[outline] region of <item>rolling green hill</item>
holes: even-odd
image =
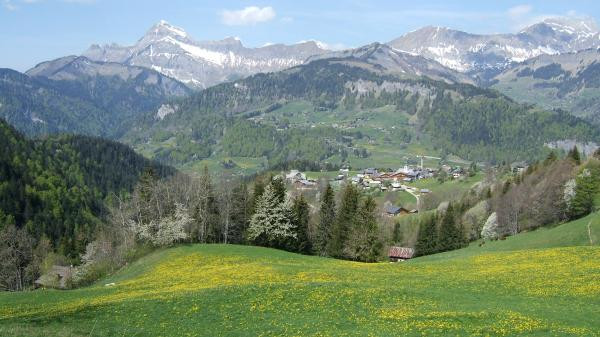
[[[591,314],[600,310],[600,271],[598,264],[600,246],[589,247],[584,234],[587,221],[594,220],[592,231],[600,230],[596,215],[547,230],[521,234],[507,240],[488,243],[481,249],[470,247],[456,252],[415,259],[408,262],[367,264],[292,254],[272,249],[227,245],[191,245],[161,250],[132,263],[115,275],[86,288],[69,291],[43,290],[16,294],[0,293],[0,334],[19,336],[71,335],[75,336],[148,335],[259,335],[376,336],[467,335],[496,336],[598,336],[599,316]]]

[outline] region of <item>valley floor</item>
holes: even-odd
[[[600,246],[590,246],[582,232],[591,222],[593,231],[600,230],[598,214],[538,233],[543,239],[535,239],[529,232],[507,240],[488,243],[483,247],[473,246],[457,252],[416,259],[407,262],[368,264],[299,255],[266,248],[225,245],[191,245],[162,250],[145,257],[125,268],[121,272],[90,287],[69,291],[41,290],[25,293],[0,293],[0,335],[41,336],[147,336],[197,336],[255,336],[305,336],[419,336],[423,335],[458,336],[600,336]],[[535,249],[522,249],[518,243],[526,241]],[[561,235],[567,235],[567,240],[561,241]],[[567,231],[580,233],[568,236]]]

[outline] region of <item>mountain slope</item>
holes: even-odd
[[[0,116],[12,125],[29,135],[34,135],[64,132],[99,135],[106,135],[106,131],[101,127],[106,123],[105,112],[88,101],[64,95],[58,90],[40,81],[10,69],[0,69]]]
[[[557,55],[545,55],[537,57],[516,65],[498,75],[494,78],[492,87],[519,101],[537,104],[546,108],[561,108],[571,112],[575,115],[588,119],[596,123],[600,123],[600,81],[598,80],[600,72],[600,52],[597,48],[573,53],[569,53]]]
[[[370,59],[364,60],[352,56],[345,58],[322,59],[276,73],[258,74],[245,79],[208,88],[173,104],[174,112],[153,124],[129,134],[126,138],[134,144],[153,149],[148,155],[165,158],[162,151],[179,152],[178,157],[185,161],[213,156],[218,153],[252,157],[280,153],[283,159],[300,149],[290,148],[290,141],[285,136],[277,142],[273,142],[277,135],[296,135],[326,144],[319,147],[326,150],[309,160],[325,161],[337,152],[354,152],[356,142],[362,142],[362,135],[368,134],[371,141],[380,140],[400,146],[423,136],[442,152],[458,154],[464,158],[489,161],[514,160],[540,156],[544,143],[559,139],[598,140],[599,134],[596,128],[565,113],[544,111],[516,103],[496,92],[461,83],[451,84],[416,76],[398,76],[386,73],[374,72]],[[255,132],[257,138],[252,144],[265,144],[264,151],[252,151],[242,144],[249,142],[242,135]],[[185,148],[203,150],[202,157],[194,150],[184,155]],[[228,152],[231,147],[248,149],[232,153]],[[235,123],[243,123],[245,127],[231,128]],[[384,108],[386,114],[376,113]]]
[[[417,54],[435,60],[443,65],[458,71],[464,72],[476,77],[485,83],[488,79],[505,69],[515,62],[521,62],[533,57],[546,54],[556,54],[577,51],[600,46],[600,33],[596,24],[593,20],[568,17],[558,17],[547,19],[524,29],[516,34],[477,35],[440,27],[427,27],[411,32],[389,42],[390,46],[400,50]]]
[[[158,109],[168,98],[184,96],[192,91],[182,83],[161,74],[155,71],[141,67],[124,65],[117,63],[94,62],[84,57],[70,56],[42,63],[25,73],[64,95],[89,102],[104,112],[102,118],[103,122],[102,127],[106,136],[117,138],[141,120],[155,117]]]
[[[315,42],[310,41],[289,46],[278,44],[257,48],[245,48],[240,41],[234,38],[228,38],[224,40],[199,42],[194,40],[182,29],[161,21],[148,30],[146,34],[132,46],[125,47],[112,44],[102,46],[94,45],[82,54],[92,60],[106,62],[113,62],[144,67],[156,70],[167,76],[174,78],[194,88],[205,88],[212,85],[250,75],[254,73],[276,71],[303,63],[308,57],[326,52]]]
[[[367,69],[373,72],[385,74],[390,74],[412,78],[423,76],[436,80],[443,81],[449,83],[474,83],[473,79],[459,72],[443,66],[435,61],[416,55],[394,49],[386,45],[378,43],[374,43],[369,45],[354,49],[327,53],[311,57],[308,61],[323,59],[332,59],[336,58],[348,65],[355,65],[361,67],[368,67]]]
[[[34,141],[27,139],[0,118],[0,171],[0,227],[7,223],[26,228],[37,239],[45,235],[61,253],[74,257],[81,253],[94,232],[95,227],[102,224],[101,220],[107,212],[102,200],[112,192],[117,193],[131,191],[143,171],[150,167],[160,176],[166,176],[174,173],[173,169],[145,159],[123,144],[84,136],[62,136]]]
[[[160,106],[170,98],[184,96],[190,93],[190,89],[183,84],[152,70],[113,63],[92,62],[88,58],[71,56],[39,64],[25,74],[7,69],[0,69],[0,116],[19,129],[29,135],[38,135],[58,133],[73,133],[118,138],[142,120],[156,118]]]

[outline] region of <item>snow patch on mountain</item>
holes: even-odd
[[[269,72],[276,71],[304,63],[309,57],[327,52],[325,44],[318,41],[307,41],[293,45],[275,44],[257,48],[245,48],[237,37],[231,37],[218,41],[197,41],[190,37],[185,31],[162,20],[151,28],[135,45],[124,47],[113,44],[104,46],[92,45],[83,55],[95,61],[114,62],[130,65],[134,65],[153,69],[165,75],[176,79],[194,88],[204,88],[236,78],[243,77],[260,72]]]
[[[168,115],[175,113],[177,106],[174,106],[174,107],[168,104],[162,104],[157,111],[155,118],[157,120],[161,120],[163,119]]]
[[[387,43],[395,49],[420,55],[438,62],[447,67],[485,80],[504,70],[512,64],[521,62],[542,55],[552,55],[575,52],[587,49],[600,47],[600,31],[594,20],[571,17],[554,17],[530,26],[515,34],[499,34],[485,35],[471,34],[446,28],[428,26],[406,34]]]

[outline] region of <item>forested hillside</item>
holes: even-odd
[[[600,137],[597,128],[584,121],[560,112],[550,112],[517,103],[497,92],[464,84],[450,84],[416,76],[398,77],[380,72],[372,72],[357,59],[351,57],[319,60],[281,72],[255,75],[245,79],[212,87],[182,100],[171,103],[172,112],[149,128],[135,128],[124,138],[139,148],[147,148],[147,154],[170,162],[181,163],[222,155],[249,157],[266,156],[272,165],[281,160],[281,156],[275,157],[273,153],[285,153],[284,159],[302,157],[312,160],[331,160],[343,163],[345,154],[360,150],[357,141],[366,133],[371,141],[384,138],[399,146],[419,140],[429,142],[441,153],[452,153],[467,159],[495,162],[544,157],[544,143],[559,139],[596,140]],[[253,138],[253,146],[242,146],[251,135],[262,135]],[[315,145],[322,149],[314,154]],[[384,108],[388,114],[376,112]],[[310,140],[310,145],[304,146],[305,140]],[[328,128],[327,132],[317,132]]]
[[[21,131],[29,135],[34,135],[63,132],[68,132],[86,134],[104,135],[106,131],[101,128],[104,120],[104,113],[92,104],[81,99],[66,96],[54,89],[24,74],[8,69],[0,69],[0,117]]]
[[[157,118],[157,112],[163,102],[172,97],[186,95],[191,91],[184,84],[160,74],[154,70],[112,63],[93,62],[83,57],[67,57],[43,63],[23,74],[9,69],[0,69],[0,117],[5,119],[19,130],[28,135],[36,135],[53,134],[63,132],[97,136],[117,139],[134,126],[146,120]]]
[[[151,168],[157,175],[162,177],[170,175],[174,172],[171,168],[157,164],[138,155],[128,147],[118,143],[85,136],[64,136],[52,137],[42,140],[29,140],[4,121],[0,119],[0,210],[0,227],[15,225],[19,228],[24,228],[36,241],[44,237],[49,239],[53,247],[65,255],[75,257],[82,252],[97,226],[101,224],[106,212],[103,200],[110,194],[131,191],[143,171]]]

